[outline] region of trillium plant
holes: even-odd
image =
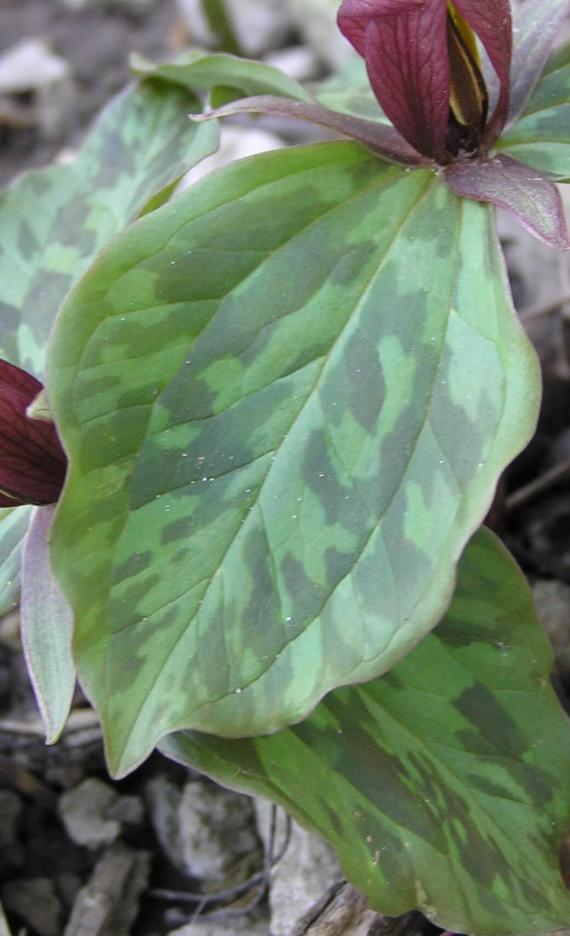
[[[560,865],[560,846],[570,821],[570,730],[548,680],[553,662],[522,573],[484,522],[501,475],[534,434],[541,392],[536,356],[514,313],[495,227],[497,206],[554,249],[570,247],[558,184],[570,179],[570,45],[551,50],[570,14],[569,0],[525,0],[513,25],[509,0],[343,0],[337,22],[356,52],[346,71],[308,89],[261,62],[194,50],[165,65],[135,59],[136,82],[104,112],[73,163],[23,176],[0,198],[2,365],[0,369],[0,596],[3,613],[21,603],[23,645],[49,742],[62,732],[77,678],[100,717],[110,772],[120,778],[140,765],[154,748],[236,789],[267,796],[335,846],[347,877],[383,912],[394,916],[417,906],[442,928],[480,936],[525,936],[568,928],[570,897]],[[287,148],[229,164],[179,193],[179,178],[217,147],[221,117],[253,112],[310,121],[320,142]]]

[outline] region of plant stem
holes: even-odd
[[[211,29],[219,39],[220,45],[224,51],[236,54],[241,54],[240,44],[236,35],[231,15],[226,6],[226,0],[204,0],[204,11]]]

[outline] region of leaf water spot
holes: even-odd
[[[509,652],[512,648],[512,646],[504,641],[499,640],[497,641],[493,641],[493,645],[503,653]]]

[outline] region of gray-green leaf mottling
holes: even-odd
[[[217,147],[217,126],[191,124],[187,112],[198,109],[196,98],[180,88],[165,83],[141,82],[114,100],[102,114],[75,160],[67,165],[33,171],[16,180],[13,187],[0,195],[0,302],[1,356],[41,377],[43,373],[48,337],[56,315],[67,293],[105,245],[142,211],[155,193],[173,184],[189,168]]]
[[[553,658],[538,624],[524,578],[496,539],[484,530],[474,538],[460,563],[457,589],[448,615],[430,636],[388,675],[363,686],[334,691],[303,724],[271,737],[230,741],[190,732],[171,736],[161,744],[162,751],[236,789],[265,796],[281,804],[303,823],[328,839],[338,851],[348,878],[366,893],[375,908],[394,915],[418,906],[443,928],[476,936],[517,936],[567,928],[570,917],[570,896],[562,880],[558,859],[561,837],[569,822],[570,730],[548,680]]]
[[[305,717],[328,689],[375,677],[390,668],[439,621],[452,593],[455,562],[487,508],[497,477],[533,433],[539,393],[535,357],[513,314],[490,212],[480,204],[461,202],[444,189],[435,173],[387,167],[353,143],[331,143],[268,154],[227,167],[127,231],[90,271],[67,303],[54,336],[49,379],[50,400],[70,458],[70,474],[53,532],[54,567],[77,615],[76,655],[83,682],[102,717],[111,769],[120,775],[138,764],[166,732],[183,727],[236,737],[278,730]]]

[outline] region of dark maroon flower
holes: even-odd
[[[512,57],[512,24],[509,0],[422,0],[344,0],[339,12],[339,27],[365,60],[372,88],[384,111],[405,139],[420,153],[445,165],[460,156],[485,154],[500,134],[508,118],[511,61]],[[475,35],[479,38],[496,73],[500,89],[494,112],[490,116],[488,94],[480,64]]]
[[[42,384],[27,372],[4,361],[0,361],[0,507],[11,507],[25,504],[44,505],[56,502],[61,492],[65,477],[67,460],[52,422],[27,417],[27,409],[42,390]]]

